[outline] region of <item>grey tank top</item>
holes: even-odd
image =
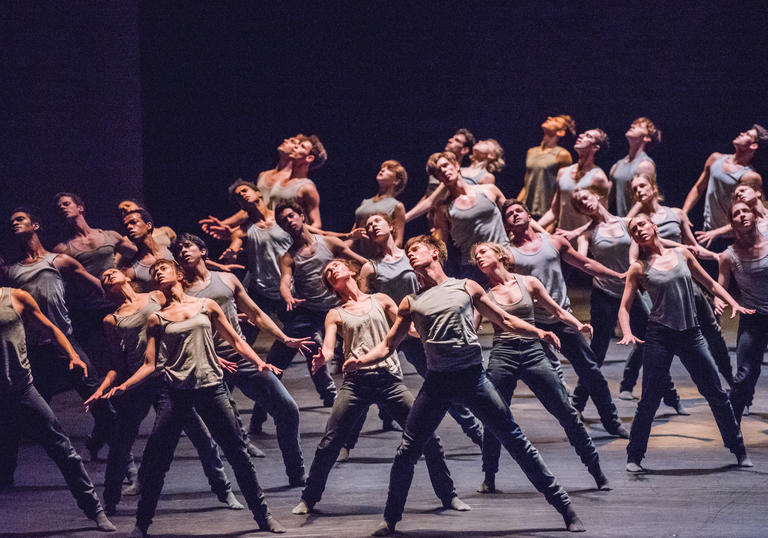
[[[154,281],[150,273],[151,264],[147,265],[142,263],[139,260],[132,263],[131,267],[134,271],[135,275],[132,281],[138,291],[143,292],[151,292],[154,288]],[[165,259],[174,260],[173,255],[167,247],[163,246],[160,253],[155,258],[155,260]]]
[[[592,258],[609,268],[620,273],[626,272],[629,266],[629,251],[631,243],[631,239],[624,220],[620,218],[618,222],[622,232],[621,236],[615,237],[600,234],[607,226],[603,223],[598,224],[592,231],[589,244],[589,248]],[[621,298],[624,288],[624,281],[608,277],[593,277],[593,285],[597,288],[614,297]]]
[[[375,273],[373,276],[371,284],[374,291],[386,294],[399,304],[405,296],[414,293],[418,290],[418,279],[409,262],[404,252],[401,257],[395,262],[387,262],[374,260],[370,260],[374,268]]]
[[[166,386],[176,389],[197,389],[213,386],[221,382],[223,373],[214,348],[211,323],[209,318],[210,314],[205,305],[205,300],[201,300],[198,312],[188,319],[180,321],[167,320],[161,311],[156,314],[160,320],[162,328],[158,355],[163,366],[161,376]]]
[[[682,331],[698,326],[694,297],[694,292],[692,278],[685,259],[679,252],[675,251],[677,258],[677,265],[671,269],[663,271],[648,266],[644,263],[644,269],[643,286],[651,297],[652,307],[649,320],[675,330]]]
[[[13,388],[25,387],[33,381],[27,355],[25,331],[22,319],[14,309],[12,303],[11,288],[3,287],[0,291],[0,393]]]
[[[433,371],[451,371],[482,364],[481,346],[474,328],[474,311],[471,297],[465,288],[466,279],[448,278],[446,281],[419,294],[410,294],[409,299],[413,322],[420,336],[424,348],[428,370]]]
[[[709,180],[705,197],[703,230],[711,230],[729,224],[728,211],[732,195],[739,183],[743,174],[754,169],[750,166],[744,166],[735,172],[729,173],[725,171],[723,166],[724,162],[729,155],[724,155],[713,163],[710,168]]]
[[[373,197],[364,199],[355,211],[355,221],[357,226],[364,226],[367,219],[371,215],[375,213],[383,213],[392,216],[399,202],[396,198],[389,196],[376,201],[375,202]]]
[[[117,241],[103,230],[96,229],[102,235],[103,242],[100,246],[89,250],[81,250],[76,248],[71,240],[65,243],[66,253],[74,258],[83,265],[87,272],[99,279],[106,270],[115,267],[115,248]],[[89,289],[87,293],[81,296],[79,293],[71,297],[78,307],[87,310],[99,310],[112,306],[111,302],[103,295]]]
[[[115,329],[119,339],[119,343],[125,367],[122,372],[117,371],[123,381],[136,372],[144,361],[147,340],[146,329],[147,323],[152,315],[160,310],[160,305],[150,296],[146,305],[133,314],[121,315],[116,312],[112,314],[115,321]]]
[[[533,215],[542,215],[550,209],[557,182],[557,174],[561,166],[556,157],[565,149],[559,146],[542,151],[538,146],[529,149],[526,156],[526,171],[524,179],[524,184],[526,191],[525,203]]]
[[[479,185],[482,178],[488,173],[486,169],[481,169],[475,173],[468,167],[463,167],[460,169],[460,173],[463,179],[468,183],[472,185]]]
[[[187,294],[197,297],[211,299],[217,303],[222,310],[227,320],[241,339],[245,340],[239,321],[237,314],[237,308],[234,296],[234,291],[225,283],[221,277],[222,273],[217,271],[212,271],[209,273],[211,277],[210,282],[205,288],[193,291],[191,290],[186,290]],[[237,353],[233,347],[222,337],[218,333],[214,332],[213,336],[214,340],[214,347],[217,354],[228,360],[237,359]]]
[[[754,259],[748,259],[740,257],[731,244],[727,250],[733,261],[733,274],[741,293],[741,304],[748,308],[755,309],[758,314],[768,315],[768,254],[760,258]],[[764,329],[768,332],[768,326]]]
[[[371,295],[370,300],[371,304],[369,312],[360,315],[351,313],[340,306],[335,308],[342,320],[342,327],[341,334],[343,341],[343,349],[345,361],[349,359],[358,359],[362,357],[385,339],[390,327],[385,312],[377,300]],[[399,361],[397,357],[397,352],[393,350],[391,354],[384,360],[372,365],[362,367],[361,370],[373,370],[382,368],[399,377],[402,376]]]
[[[660,219],[657,217],[652,219],[657,226],[658,230],[658,234],[661,239],[665,239],[679,243],[682,243],[682,226],[680,220],[673,210],[667,206],[662,206],[662,209],[665,211],[665,215]]]
[[[574,191],[578,188],[586,188],[591,186],[594,176],[601,170],[598,166],[586,172],[576,183],[573,174],[576,168],[573,166],[567,169],[563,174],[560,180],[559,185],[560,196],[559,201],[560,206],[558,227],[564,230],[573,230],[585,224],[589,219],[585,216],[577,212],[570,202]]]
[[[293,279],[296,296],[307,300],[301,306],[310,310],[321,311],[326,311],[333,307],[338,306],[339,302],[338,297],[327,289],[322,280],[322,272],[327,264],[334,258],[323,237],[315,234],[316,246],[315,253],[308,258],[295,253],[294,258],[294,264]]]
[[[60,271],[54,266],[54,261],[58,254],[47,252],[37,261],[30,264],[17,263],[10,265],[7,269],[9,281],[15,287],[25,290],[35,299],[43,314],[67,336],[72,335],[72,328],[68,309],[65,302],[65,287]],[[27,338],[29,344],[42,344],[50,342],[50,337],[41,335],[36,331],[29,331]]]
[[[285,202],[296,202],[298,190],[305,185],[314,185],[313,181],[307,178],[301,179],[291,179],[284,186],[281,181],[274,184],[269,193],[268,207],[273,209],[278,205]]]
[[[616,215],[622,217],[626,215],[632,207],[633,203],[633,195],[630,190],[630,185],[639,165],[646,161],[654,162],[646,153],[641,151],[630,161],[628,156],[616,162],[613,169],[611,178],[614,183],[614,188],[616,196]]]
[[[539,233],[542,244],[538,251],[534,253],[525,253],[513,246],[509,247],[515,258],[515,271],[521,274],[533,276],[540,280],[555,302],[565,310],[570,310],[570,303],[567,293],[566,283],[562,273],[560,254],[553,246],[547,234]],[[557,323],[559,319],[537,304],[535,306],[535,318],[537,322],[546,323]]]
[[[475,205],[466,209],[457,208],[453,200],[449,203],[448,212],[450,223],[450,231],[454,242],[461,252],[461,265],[470,264],[470,252],[473,245],[479,242],[494,242],[506,247],[510,243],[504,229],[501,214],[495,203],[490,200],[479,187],[475,186],[474,190],[476,199]]]
[[[251,224],[247,231],[246,245],[247,257],[247,272],[244,278],[244,284],[248,290],[273,300],[281,300],[280,291],[280,277],[279,260],[291,246],[292,242],[291,236],[275,223],[269,228],[261,228],[255,224]]]
[[[492,301],[508,314],[515,316],[531,324],[535,324],[534,305],[534,301],[527,289],[524,275],[513,274],[521,294],[521,298],[516,302],[511,304],[501,303],[498,301],[492,291],[488,291],[488,295]],[[505,331],[494,324],[494,336],[493,341],[494,345],[507,341],[522,340],[535,340],[535,338],[529,337],[525,337]]]

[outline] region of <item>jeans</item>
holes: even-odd
[[[401,519],[408,493],[413,477],[415,464],[443,418],[451,403],[459,402],[467,406],[499,440],[518,464],[536,489],[562,514],[570,507],[570,498],[546,466],[535,447],[530,443],[514,420],[510,410],[486,376],[482,366],[477,365],[461,370],[441,372],[429,371],[407,419],[401,443],[397,450],[391,471],[389,489],[384,517],[392,525]]]
[[[13,477],[17,462],[19,444],[21,435],[25,435],[40,444],[58,467],[79,507],[88,517],[93,518],[102,508],[93,484],[78,454],[47,403],[38,392],[34,385],[30,383],[24,386],[0,389],[0,484],[7,485],[13,484]]]
[[[721,387],[713,359],[699,328],[695,327],[684,331],[677,331],[654,322],[649,322],[646,332],[643,361],[642,397],[637,407],[630,434],[630,439],[627,449],[627,461],[640,464],[645,454],[653,419],[661,399],[662,390],[665,388],[673,356],[678,355],[699,391],[706,399],[711,409],[725,445],[737,456],[745,452],[742,435],[729,399]]]
[[[210,431],[213,438],[220,446],[233,469],[238,483],[249,508],[260,525],[264,523],[269,513],[263,492],[258,482],[255,470],[246,449],[246,445],[240,433],[240,426],[229,399],[228,391],[222,382],[211,387],[183,390],[170,388],[162,392],[165,396],[158,401],[155,424],[147,443],[139,476],[141,493],[137,509],[137,527],[146,530],[152,521],[163,486],[166,473],[170,467],[185,419],[192,410],[196,411]]]
[[[574,328],[562,322],[552,324],[536,323],[542,330],[555,332],[561,342],[561,352],[570,362],[577,374],[579,381],[584,387],[596,406],[603,425],[607,432],[614,434],[621,426],[617,410],[612,400],[609,388],[592,351],[581,334]],[[551,345],[543,343],[543,349],[552,362],[556,360],[555,352]]]
[[[496,343],[491,351],[487,373],[487,377],[493,384],[506,405],[510,405],[518,380],[522,380],[542,403],[547,411],[555,417],[563,428],[569,441],[581,459],[582,463],[589,468],[600,463],[597,451],[576,410],[568,400],[568,394],[549,360],[545,355],[540,342],[536,340],[514,339]],[[488,473],[497,473],[501,446],[497,438],[486,431],[483,441],[483,472]]]
[[[117,412],[116,433],[109,452],[105,474],[104,503],[109,506],[116,506],[121,498],[122,481],[126,473],[132,447],[138,434],[140,424],[147,416],[152,405],[157,410],[169,397],[158,377],[146,381],[138,387],[115,398],[113,402]],[[219,499],[223,499],[231,489],[231,485],[227,477],[223,463],[220,458],[217,445],[212,439],[210,433],[194,409],[190,409],[183,419],[182,427],[197,451],[210,486]]]
[[[754,394],[756,384],[759,378],[763,359],[763,355],[768,347],[768,314],[756,314],[749,315],[740,314],[738,330],[737,353],[739,368],[734,380],[730,397],[736,419],[740,422],[744,407],[749,404]]]
[[[696,308],[696,316],[702,334],[708,345],[715,363],[719,372],[731,387],[734,381],[730,357],[727,346],[722,335],[721,328],[713,309],[712,299],[698,284],[694,282],[694,300]]]
[[[413,396],[400,378],[384,369],[360,371],[345,377],[335,401],[322,438],[317,448],[302,497],[309,505],[314,505],[320,500],[326,484],[328,476],[351,429],[372,403],[377,403],[384,407],[399,424],[404,428],[413,403]],[[424,448],[426,463],[434,491],[444,504],[449,504],[451,499],[456,496],[453,482],[446,464],[442,447],[438,438],[434,434],[426,440]]]

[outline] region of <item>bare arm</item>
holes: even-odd
[[[441,182],[430,195],[422,199],[412,208],[405,213],[405,221],[408,222],[425,214],[431,209],[435,207],[439,201],[443,200],[447,195],[447,189]]]
[[[334,356],[334,348],[336,343],[337,333],[337,328],[342,322],[337,310],[335,308],[330,310],[327,314],[324,322],[325,332],[322,346],[318,350],[316,354],[312,356],[312,371],[314,372],[321,367],[325,363],[327,358]]]
[[[254,363],[260,371],[267,369],[279,374],[281,370],[263,361],[249,345],[242,339],[239,336],[231,325],[227,320],[223,312],[216,302],[210,299],[206,299],[206,306],[210,312],[210,317],[213,328],[219,336],[223,337],[237,352],[238,354]]]
[[[642,275],[642,266],[640,262],[633,262],[628,271],[618,315],[618,319],[622,332],[623,338],[617,343],[623,345],[627,345],[635,343],[644,343],[639,339],[632,333],[629,313],[637,292],[639,281]]]
[[[322,228],[321,217],[319,207],[320,199],[319,194],[314,184],[310,183],[301,187],[297,195],[297,201],[304,211],[307,217],[307,222],[308,224],[317,228]]]
[[[549,237],[554,246],[560,251],[562,259],[571,265],[583,271],[592,276],[600,276],[614,278],[623,279],[624,275],[608,268],[602,264],[579,253],[564,239],[559,237]]]
[[[732,260],[729,252],[726,250],[719,254],[718,261],[719,270],[718,277],[718,284],[727,290],[730,284]],[[720,316],[724,311],[727,305],[728,304],[719,297],[715,297],[714,304],[715,302],[715,313]]]
[[[367,261],[362,267],[358,279],[358,285],[360,289],[363,293],[371,293],[371,280],[375,273],[374,267],[371,261]]]
[[[583,324],[572,314],[563,308],[554,301],[542,283],[536,278],[528,275],[525,280],[529,293],[536,299],[537,303],[543,307],[551,314],[556,316],[559,320],[588,335],[591,337],[593,332],[590,324]]]
[[[115,321],[113,315],[107,315],[103,321],[103,330],[107,341],[107,345],[109,352],[109,360],[110,368],[97,390],[83,403],[87,412],[92,402],[103,397],[104,393],[108,391],[115,381],[118,370],[124,369],[124,362],[122,359],[122,352],[118,335],[116,333]]]
[[[406,221],[405,206],[400,201],[395,207],[392,217],[394,232],[394,237],[395,243],[398,247],[402,247],[404,236],[404,228]]]
[[[337,238],[333,237],[326,237],[325,240],[330,248],[334,256],[341,256],[355,261],[362,265],[366,263],[368,260],[351,250],[344,242]]]
[[[713,153],[706,161],[703,171],[689,192],[681,210],[687,214],[694,207],[698,200],[706,191],[708,184],[710,173],[710,169],[713,162],[720,157],[720,153]]]
[[[58,254],[54,260],[54,264],[57,268],[68,276],[76,278],[79,282],[83,284],[92,291],[97,292],[100,296],[103,292],[99,279],[87,272],[80,262],[68,255],[64,254]]]
[[[555,223],[559,220],[560,202],[560,192],[559,185],[561,176],[567,168],[561,168],[558,172],[556,188],[551,204],[550,209],[537,221],[540,226],[544,228],[548,227],[551,224]]]
[[[280,288],[280,294],[286,304],[286,308],[289,312],[301,304],[305,300],[293,297],[291,289],[293,278],[293,257],[289,250],[280,259],[280,269],[281,273]]]
[[[152,315],[149,320],[146,327],[147,341],[144,358],[144,362],[134,374],[121,384],[112,388],[104,397],[109,398],[121,394],[143,382],[155,372],[156,368],[156,357],[161,329],[161,324],[157,315]]]
[[[727,303],[731,308],[731,318],[735,317],[736,313],[749,314],[753,314],[755,310],[747,309],[738,304],[728,292],[719,283],[714,281],[709,275],[701,266],[693,255],[686,250],[680,249],[685,257],[689,268],[693,277],[709,291]]]

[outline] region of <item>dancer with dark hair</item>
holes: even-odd
[[[172,259],[172,254],[167,246],[160,244],[154,237],[153,231],[154,227],[153,218],[144,208],[128,211],[124,214],[123,223],[127,236],[137,249],[136,253],[132,258],[122,260],[121,268],[131,280],[139,292],[150,292],[154,286],[154,281],[150,274],[150,268],[157,261],[161,259]]]
[[[169,247],[172,242],[176,237],[176,233],[170,226],[156,226],[153,222],[152,232],[152,236],[155,242],[162,247]],[[143,210],[148,212],[145,206],[135,199],[125,199],[118,203],[118,209],[121,221],[124,222],[124,219],[127,214],[136,211]],[[131,240],[125,237],[120,247],[120,254],[129,258],[133,257],[136,253],[137,247]],[[118,257],[118,266],[120,265]]]
[[[762,189],[754,185],[742,183],[735,188],[732,198],[732,204],[738,201],[746,203],[750,208],[754,210],[757,216],[757,220],[756,224],[758,232],[768,238],[768,209],[763,194]],[[694,232],[697,240],[706,247],[709,247],[713,240],[721,236],[727,236],[733,233],[733,227],[730,223],[718,228],[707,231],[701,230]]]
[[[308,177],[309,171],[316,170],[322,167],[327,159],[327,152],[317,136],[313,135],[307,136],[300,134],[296,136],[297,142],[292,149],[290,156],[292,169],[290,178],[277,181],[273,184],[270,190],[269,207],[276,209],[278,205],[289,203],[296,203],[301,207],[309,225],[320,230],[322,226],[321,217],[319,208],[320,200],[317,189],[313,181]]]
[[[652,143],[661,143],[661,133],[650,119],[643,116],[634,120],[625,134],[629,147],[629,153],[613,165],[610,170],[609,176],[613,186],[615,196],[610,205],[615,208],[615,215],[625,217],[632,207],[634,202],[630,184],[633,177],[638,173],[644,173],[655,178],[656,172],[655,162],[645,152],[646,146]]]

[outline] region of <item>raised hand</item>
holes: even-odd
[[[311,348],[308,346],[314,344],[313,338],[309,337],[296,338],[288,337],[283,343],[287,346],[296,349],[302,353],[305,354],[311,353]]]
[[[206,218],[200,219],[199,222],[202,230],[207,234],[216,239],[224,241],[230,240],[231,235],[235,228],[223,224],[221,220],[213,216],[210,215]]]

